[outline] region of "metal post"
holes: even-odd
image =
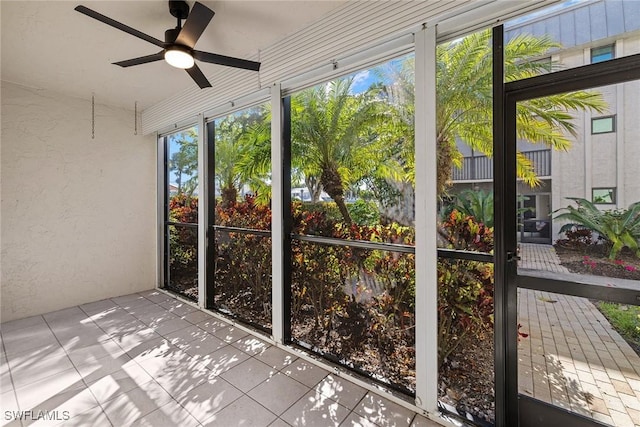
[[[283,197],[282,148],[282,103],[280,85],[273,85],[271,93],[271,109],[272,113],[271,128],[271,196],[272,222],[271,228],[272,244],[272,333],[274,341],[282,344],[284,335],[283,322],[283,262],[283,224],[282,217]]]
[[[205,268],[206,274],[205,296],[204,303],[206,309],[213,309],[215,305],[215,233],[214,229],[215,221],[215,205],[216,201],[215,188],[215,121],[206,123],[206,136],[205,140],[206,148],[206,177],[200,181],[206,181],[207,206],[206,225],[206,264]]]
[[[197,231],[198,241],[198,306],[202,308],[206,307],[205,294],[206,296],[207,270],[207,261],[206,257],[207,249],[207,197],[203,196],[207,194],[206,176],[207,178],[206,157],[207,157],[206,148],[207,138],[205,138],[205,127],[204,118],[201,113],[198,117],[197,127],[198,137],[198,174],[200,190],[201,194],[198,195],[198,227]]]
[[[515,321],[515,315],[511,313],[516,309],[514,301],[517,291],[510,291],[510,260],[514,256],[515,248],[511,248],[515,242],[515,200],[510,200],[509,196],[515,199],[515,176],[511,178],[515,173],[515,147],[508,147],[505,143],[504,59],[503,58],[504,32],[503,25],[493,28],[493,85],[494,191],[495,209],[494,214],[495,246],[494,251],[495,273],[494,302],[495,402],[495,422],[497,427],[518,426],[517,387],[517,365],[511,357],[516,348],[511,348],[514,340],[510,339],[512,328],[511,322]]]
[[[424,29],[416,34],[415,69],[415,117],[415,159],[417,167],[415,171],[416,190],[415,195],[415,208],[416,244],[415,255],[416,277],[415,295],[416,349],[416,405],[428,412],[435,414],[437,410],[437,381],[438,375],[437,354],[437,285],[436,204],[437,200],[436,175],[436,101],[436,26]]]

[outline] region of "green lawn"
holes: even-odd
[[[640,307],[606,302],[599,302],[597,305],[600,310],[611,323],[612,325],[626,340],[634,345],[636,350],[640,349]]]

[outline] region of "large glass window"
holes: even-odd
[[[164,288],[196,301],[198,300],[198,199],[199,195],[198,174],[198,137],[197,128],[193,127],[164,137],[165,155],[165,180],[166,184],[165,193],[166,208],[165,213],[165,269]]]
[[[410,55],[296,93],[291,96],[291,212],[292,216],[291,271],[291,336],[296,343],[406,393],[415,393],[415,333],[414,124],[414,56]]]
[[[493,231],[494,227],[492,101],[492,63],[491,30],[486,30],[471,34],[463,38],[437,46],[436,105],[437,162],[438,216],[437,230],[438,258],[437,268],[438,288],[438,367],[439,399],[444,408],[468,418],[490,423],[494,422],[494,367],[493,322],[494,306]]]
[[[271,269],[271,151],[270,108],[265,104],[237,112],[208,123],[213,135],[209,143],[213,146],[214,202],[210,204],[214,221],[213,265],[208,266],[214,269],[212,292],[214,296],[214,308],[266,330],[270,330],[272,318],[271,301],[272,290]]]

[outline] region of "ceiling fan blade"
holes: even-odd
[[[79,4],[75,9],[77,11],[88,16],[113,27],[139,38],[155,45],[164,49],[165,43],[155,38],[110,18]]]
[[[194,50],[193,55],[195,59],[205,62],[210,63],[227,66],[249,70],[254,71],[259,71],[261,63],[253,61],[236,58],[212,53]]]
[[[200,37],[213,17],[215,13],[210,9],[198,2],[196,2],[190,12],[187,19],[176,40],[176,43],[193,48]]]
[[[118,65],[122,67],[128,67],[158,61],[164,59],[164,51],[155,54],[131,59],[117,62],[113,63],[114,65]]]
[[[194,66],[188,69],[186,69],[187,72],[198,85],[201,89],[203,89],[207,87],[212,87],[210,83],[196,64]]]

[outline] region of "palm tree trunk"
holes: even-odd
[[[348,210],[345,203],[344,198],[340,195],[336,195],[338,196],[332,197],[338,208],[346,224],[352,224],[352,219]]]
[[[437,189],[438,195],[442,195],[446,193],[446,191],[450,184],[452,177],[452,171],[454,155],[453,152],[454,148],[449,140],[441,132],[437,138]]]
[[[221,189],[221,203],[223,207],[228,207],[233,203],[237,201],[238,193],[236,188],[232,185],[230,185]]]
[[[309,190],[312,203],[317,203],[320,201],[320,197],[322,192],[322,186],[320,181],[317,177],[311,176],[307,176],[309,177],[305,177],[305,184]]]
[[[393,202],[385,203],[379,207],[381,218],[383,222],[392,223],[394,222],[406,226],[414,226],[415,220],[415,192],[413,184],[409,182],[386,179],[386,183],[393,189],[398,192],[399,196]]]
[[[350,225],[352,223],[352,219],[349,213],[344,200],[344,190],[342,184],[342,180],[337,168],[330,166],[323,168],[323,170],[320,178],[322,186],[330,197],[334,200],[343,218],[345,223]]]

